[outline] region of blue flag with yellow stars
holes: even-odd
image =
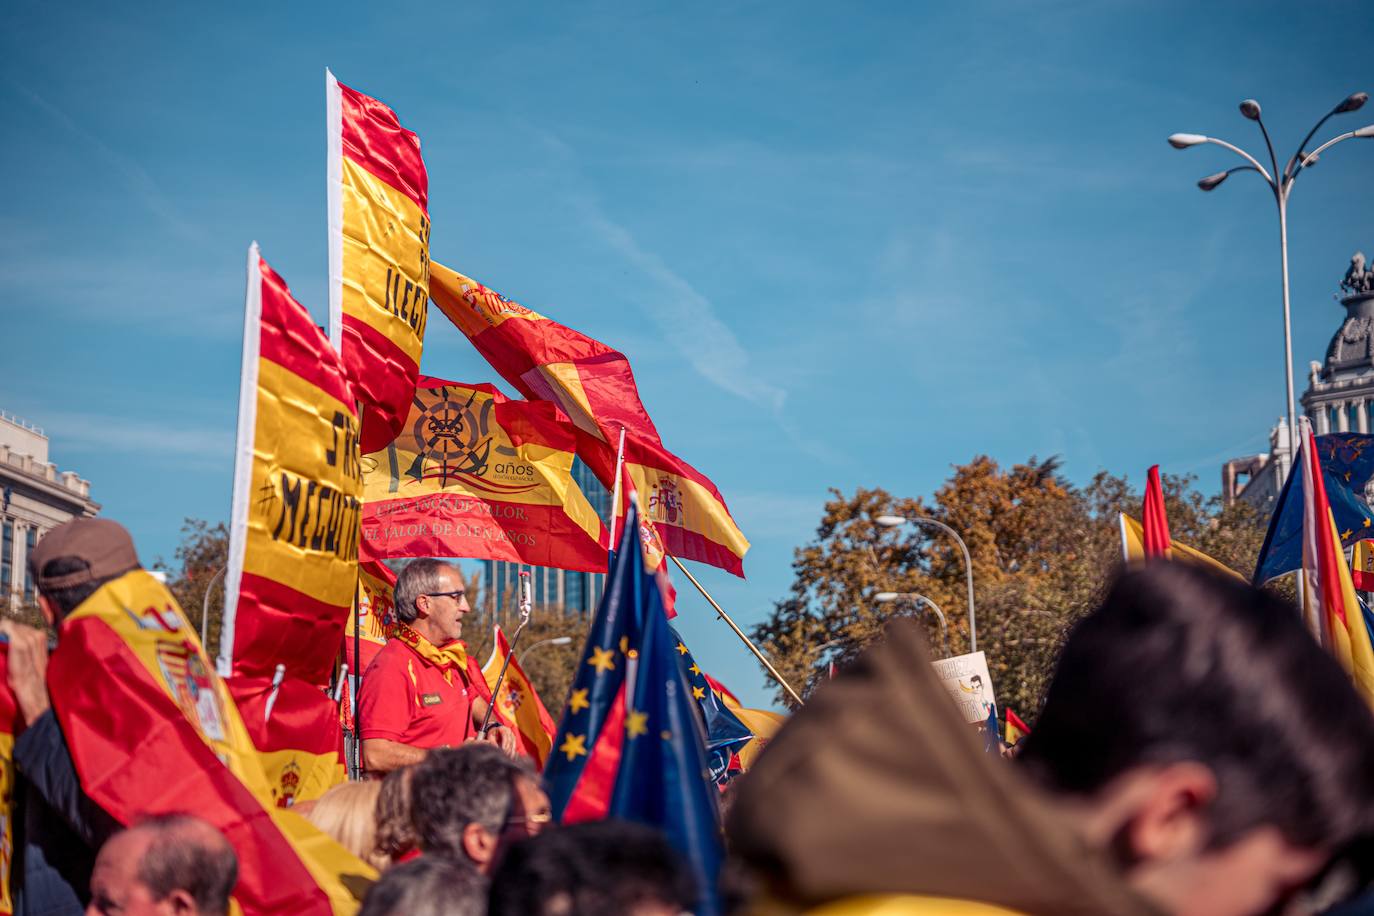
[[[1349,548],[1357,541],[1374,537],[1374,512],[1364,500],[1365,487],[1374,475],[1374,434],[1335,433],[1315,437],[1318,456],[1327,495],[1342,547]],[[1304,506],[1302,474],[1290,472],[1274,510],[1259,557],[1253,581],[1258,585],[1302,567],[1302,545]]]
[[[720,783],[727,775],[732,757],[755,736],[732,711],[727,708],[712,688],[680,635],[670,626],[670,632],[674,640],[679,667],[704,720],[709,773],[713,782]]]
[[[555,818],[562,824],[616,817],[658,827],[690,864],[701,893],[695,913],[713,916],[721,911],[716,888],[722,857],[717,790],[709,779],[702,718],[678,661],[679,652],[664,609],[662,572],[647,571],[638,542],[637,510],[632,506],[627,515],[601,603],[592,622],[567,705],[544,774]]]

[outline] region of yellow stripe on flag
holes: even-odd
[[[1128,563],[1139,563],[1145,561],[1143,525],[1139,522],[1123,513],[1119,517],[1124,557]],[[1173,539],[1170,551],[1170,558],[1226,573],[1244,581],[1244,577],[1234,570],[1202,552]]]

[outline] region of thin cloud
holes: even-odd
[[[34,107],[43,112],[55,124],[81,141],[96,153],[121,176],[134,197],[147,209],[162,220],[179,236],[203,244],[208,244],[207,236],[201,228],[184,217],[153,179],[136,161],[112,148],[81,125],[60,108],[29,88],[17,82],[10,82],[13,89]]]
[[[656,283],[663,295],[649,298],[644,304],[665,335],[701,375],[724,390],[776,414],[780,412],[786,400],[786,391],[758,377],[751,368],[749,355],[731,330],[717,317],[713,304],[655,253],[644,249],[625,227],[611,220],[591,201],[585,199],[581,201],[586,222],[608,246]]]
[[[139,418],[123,418],[100,414],[43,411],[42,417],[44,428],[49,437],[67,447],[83,450],[96,449],[129,453],[215,460],[227,464],[232,461],[235,434],[232,425],[224,429],[197,428],[181,423],[143,420]]]

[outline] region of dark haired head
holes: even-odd
[[[486,883],[484,878],[472,868],[443,858],[424,856],[418,859],[390,867],[367,893],[358,916],[482,916],[486,911]]]
[[[516,777],[536,778],[526,758],[512,759],[493,744],[473,742],[454,748],[435,749],[415,766],[411,784],[411,811],[420,847],[426,854],[435,854],[459,860],[469,858],[462,842],[468,824],[477,824],[493,835],[500,834],[512,810]]]
[[[51,602],[56,612],[58,620],[65,618],[101,587],[117,576],[111,576],[66,587],[39,587],[40,594]],[[40,571],[42,578],[52,578],[65,577],[84,572],[89,570],[89,563],[78,557],[65,556],[52,559],[45,563]]]
[[[1020,743],[1019,763],[1048,788],[1065,795],[1089,797],[1134,768],[1194,761],[1214,773],[1218,789],[1209,809],[1210,846],[1223,848],[1258,826],[1272,825],[1297,847],[1334,847],[1374,830],[1374,718],[1338,664],[1308,635],[1295,609],[1272,594],[1215,573],[1177,563],[1158,563],[1119,577],[1101,607],[1080,622],[1068,637],[1033,732]]]
[[[631,913],[640,905],[654,903],[679,911],[690,911],[697,905],[697,889],[685,862],[659,831],[645,825],[616,821],[582,823],[550,831],[513,845],[493,876],[488,911],[491,916],[595,916],[608,913]]]

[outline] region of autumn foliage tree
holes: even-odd
[[[910,599],[879,605],[874,596],[883,591],[924,595],[946,614],[950,655],[970,651],[964,558],[954,540],[933,526],[909,524],[896,528],[880,527],[873,519],[886,514],[939,520],[961,534],[972,558],[978,647],[986,652],[1000,705],[1028,713],[1037,709],[1067,628],[1093,607],[1121,561],[1118,512],[1139,518],[1142,499],[1125,478],[1102,473],[1080,489],[1061,476],[1057,459],[1031,460],[1007,469],[981,455],[955,471],[930,500],[895,496],[881,489],[859,489],[849,496],[833,490],[813,540],[796,550],[792,591],[752,633],[792,685],[814,690],[832,661],[842,666],[881,635],[885,623],[895,615],[918,618],[937,657],[944,652],[937,616],[921,602]],[[1264,533],[1264,519],[1244,503],[1228,507],[1195,491],[1192,477],[1164,475],[1166,504],[1172,535],[1246,575],[1252,570]]]

